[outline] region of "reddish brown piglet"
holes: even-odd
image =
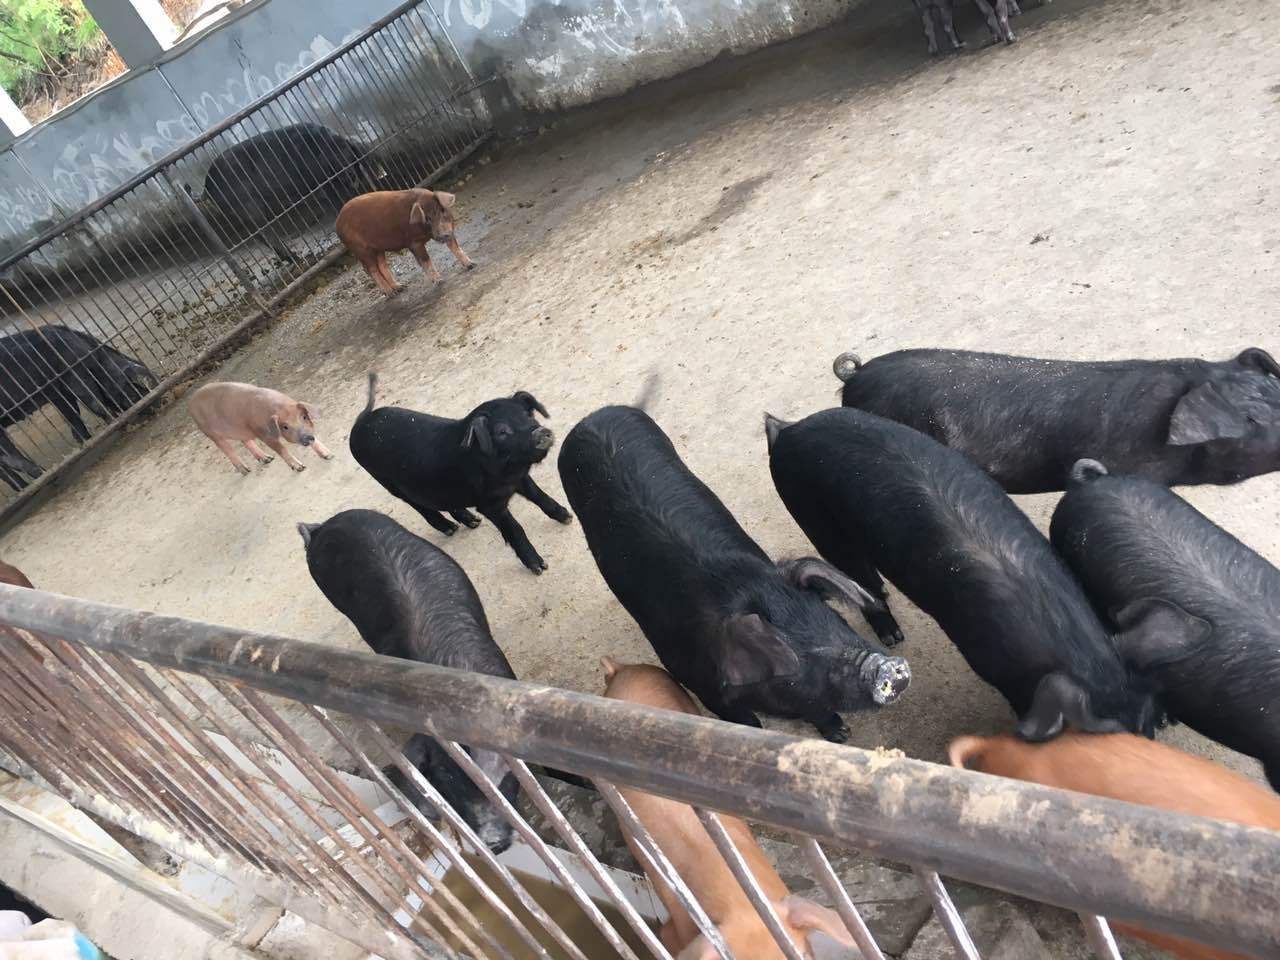
[[[1093,795],[1271,830],[1280,830],[1280,795],[1207,759],[1193,756],[1156,742],[1130,734],[1091,735],[1071,732],[1045,743],[1029,743],[1010,736],[957,738],[949,746],[949,757],[954,766]],[[1165,934],[1116,923],[1116,929],[1157,945],[1182,960],[1248,960],[1248,956]]]
[[[692,806],[630,789],[622,789],[623,796],[720,931],[735,957],[753,960],[783,960],[783,954],[727,865]],[[773,906],[791,938],[809,958],[813,955],[808,938],[815,932],[823,932],[848,948],[854,943],[836,912],[791,893],[756,841],[745,821],[722,814],[720,819],[746,865]],[[601,660],[607,675],[605,697],[700,716],[691,698],[666,671],[656,666],[620,664],[607,656]],[[702,935],[671,889],[658,878],[650,875],[651,884],[671,917],[659,931],[664,944],[677,960],[715,960],[718,952]],[[628,845],[640,861],[633,838],[626,835]]]
[[[237,382],[214,382],[203,386],[193,392],[188,403],[189,411],[197,427],[215,443],[243,476],[250,472],[233,447],[233,442],[240,442],[259,463],[265,465],[275,459],[256,446],[259,439],[276,452],[293,471],[300,472],[306,468],[285,446],[285,441],[312,448],[322,459],[329,460],[334,457],[315,435],[313,407],[297,401],[278,391]]]
[[[385,295],[391,296],[400,290],[387,264],[386,253],[407,249],[412,252],[425,274],[435,283],[442,279],[432,262],[426,246],[430,240],[444,243],[463,267],[469,270],[475,266],[456,241],[453,208],[457,198],[451,193],[421,189],[367,193],[349,200],[340,211],[335,226],[337,234],[351,254],[358,260]]]

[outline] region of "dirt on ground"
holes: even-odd
[[[578,526],[560,527],[521,500],[513,509],[551,568],[539,578],[525,571],[489,523],[446,540],[360,470],[345,447],[371,368],[381,375],[380,401],[458,417],[486,398],[529,389],[550,409],[558,435],[601,404],[631,401],[651,370],[662,378],[650,411],[694,470],[775,557],[812,551],[776,497],[767,470],[761,414],[797,417],[837,402],[831,358],[849,348],[867,357],[906,347],[943,346],[1061,358],[1226,357],[1253,343],[1275,348],[1280,297],[1280,7],[1268,3],[1062,0],[1022,16],[1016,47],[980,47],[981,27],[966,19],[970,51],[930,61],[909,10],[869,39],[857,22],[707,69],[562,120],[543,134],[489,153],[458,186],[462,244],[480,265],[466,274],[440,249],[445,282],[433,288],[406,253],[393,262],[407,292],[385,302],[358,266],[347,267],[224,365],[215,377],[270,385],[318,406],[320,435],[338,454],[295,475],[278,461],[241,478],[176,403],[142,426],[61,495],[2,538],[0,553],[45,589],[352,648],[362,642],[309,579],[296,526],[353,506],[381,509],[448,550],[473,577],[499,640],[520,677],[589,692],[601,690],[600,656],[650,661],[652,650],[600,579]],[[854,743],[939,761],[950,736],[1008,729],[1012,716],[998,694],[978,680],[934,623],[892,592],[915,680],[897,706],[851,719]],[[1181,490],[1193,504],[1273,561],[1280,562],[1280,474],[1229,487]],[[1256,773],[1255,765],[1176,727],[1165,738]],[[1043,529],[1056,497],[1018,498]],[[563,501],[553,457],[534,472],[539,484]]]

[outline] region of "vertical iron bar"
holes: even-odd
[[[862,954],[863,960],[885,960],[884,955],[876,943],[873,936],[818,843],[812,837],[803,837],[800,844],[815,876],[834,904],[837,911]]]
[[[1079,917],[1086,933],[1086,937],[1095,956],[1101,960],[1122,960],[1121,952],[1108,923],[1105,918],[1096,915],[1080,913]]]
[[[961,960],[982,960],[976,946],[940,877],[936,872],[919,867],[912,867],[918,882],[931,901],[939,921]]]
[[[702,808],[694,808],[720,854],[787,960],[805,960],[802,952],[792,940],[776,911],[749,868],[717,814]]]
[[[463,770],[502,814],[539,857],[618,954],[625,960],[639,960],[634,953],[599,909],[559,860],[472,758],[453,741],[436,740],[446,752]]]
[[[416,827],[423,818],[423,813],[387,777],[380,767],[374,764],[358,745],[329,718],[326,712],[317,707],[309,706],[310,710],[335,740],[346,749],[377,785],[392,798]],[[506,960],[512,960],[510,953],[498,943],[472,913],[448,888],[442,883],[435,889],[463,919],[467,921],[488,944],[496,952]],[[513,926],[519,923],[511,913],[509,920]],[[495,896],[491,892],[480,891],[483,897]],[[507,912],[498,910],[505,920],[509,918]],[[419,827],[421,832],[433,839],[432,835]],[[432,856],[439,860],[440,853],[434,852]],[[530,933],[527,938],[536,944]]]
[[[570,847],[657,960],[673,960],[669,953],[608,872],[595,856],[582,838],[565,817],[525,763],[513,755],[502,755],[504,760],[516,776],[527,795],[560,836]]]
[[[656,876],[672,891],[702,934],[714,948],[722,960],[736,960],[721,933],[673,865],[615,786],[600,780],[595,780],[597,787],[618,818],[623,828],[635,841],[641,866],[651,877]]]

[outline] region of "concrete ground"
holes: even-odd
[[[551,568],[540,578],[526,572],[489,524],[446,541],[358,469],[344,443],[371,368],[383,378],[379,401],[459,416],[483,399],[527,388],[548,406],[559,434],[600,404],[632,400],[649,370],[663,377],[651,411],[691,466],[774,556],[811,550],[772,490],[765,459],[761,412],[794,417],[837,402],[830,359],[850,347],[868,356],[904,347],[945,346],[1068,358],[1227,356],[1252,343],[1274,348],[1280,287],[1280,205],[1274,160],[1280,153],[1280,5],[1222,2],[1060,0],[1017,21],[1023,38],[1012,48],[980,47],[980,24],[965,19],[971,51],[930,61],[910,11],[872,7],[840,28],[652,87],[580,115],[481,161],[458,189],[462,242],[481,267],[465,274],[440,250],[446,281],[433,289],[406,254],[394,262],[407,293],[386,303],[357,265],[344,268],[215,374],[270,385],[318,405],[320,434],[339,454],[295,476],[278,461],[242,479],[174,404],[136,431],[60,496],[2,538],[0,553],[48,590],[356,648],[360,639],[310,582],[295,526],[353,506],[382,509],[449,550],[473,577],[499,639],[520,677],[591,692],[601,689],[600,655],[650,660],[652,651],[601,581],[578,527],[559,527],[522,501],[514,509]],[[932,622],[894,595],[915,680],[898,706],[853,720],[853,743],[939,761],[950,736],[1009,728],[1008,707],[974,675]],[[1280,475],[1228,488],[1183,491],[1195,505],[1272,560],[1280,562]],[[1178,728],[1166,738],[1253,772],[1255,766]],[[1048,495],[1019,501],[1043,527],[1055,500]],[[540,484],[562,499],[553,459],[534,472]],[[864,22],[881,17],[888,27],[867,34]]]

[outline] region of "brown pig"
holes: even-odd
[[[691,805],[628,789],[621,790],[624,797],[718,928],[736,957],[758,960],[784,960],[781,951],[733,875]],[[812,957],[808,936],[818,930],[851,948],[854,942],[836,913],[804,898],[791,895],[743,820],[721,814],[720,819],[740,854],[777,912],[794,943]],[[606,673],[606,697],[700,716],[694,702],[666,671],[656,666],[621,664],[606,656],[601,661]],[[718,955],[667,885],[651,874],[649,878],[670,917],[660,931],[662,942],[677,960],[714,960]],[[641,863],[634,840],[628,833],[626,842]]]
[[[33,588],[32,584],[26,576],[17,568],[0,560],[0,583],[3,583],[26,588]]]
[[[363,194],[347,202],[339,212],[335,226],[337,234],[351,254],[356,257],[385,295],[391,296],[400,290],[386,262],[386,253],[410,249],[427,277],[438,283],[442,279],[431,260],[425,243],[430,240],[444,243],[463,267],[469,270],[475,266],[459,245],[455,236],[455,222],[452,210],[457,198],[451,193],[421,189],[380,191]]]
[[[1124,733],[1100,735],[1070,732],[1048,742],[1030,743],[1010,736],[957,738],[949,746],[949,757],[954,766],[1138,804],[1255,827],[1280,830],[1280,795],[1211,761],[1135,735]],[[1182,960],[1248,960],[1248,956],[1161,933],[1116,923],[1116,929],[1156,945]]]
[[[239,440],[261,465],[269,464],[274,458],[256,446],[259,439],[281,456],[293,471],[300,472],[306,468],[287,449],[285,441],[311,447],[321,459],[329,460],[334,456],[315,436],[312,408],[308,404],[296,401],[281,392],[244,383],[230,382],[214,382],[203,386],[193,392],[188,403],[189,411],[197,427],[216,444],[241,474],[246,475],[251,471],[241,460],[232,444]]]

